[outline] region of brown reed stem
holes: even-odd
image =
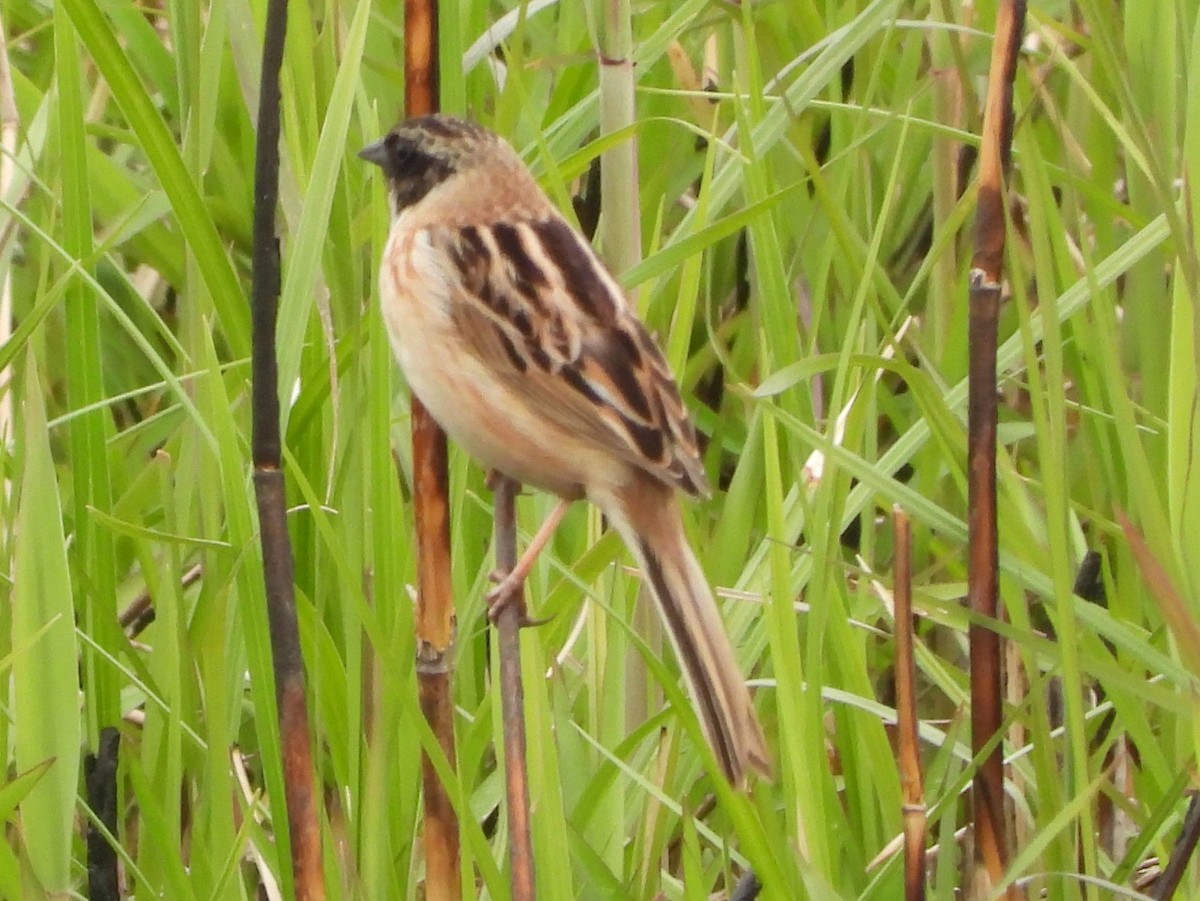
[[[295,897],[304,901],[320,901],[325,898],[321,849],[306,698],[304,665],[300,647],[294,597],[293,561],[286,519],[286,490],[282,471],[278,377],[275,339],[280,283],[279,241],[274,229],[277,210],[280,130],[280,74],[286,34],[287,0],[269,0],[264,35],[256,143],[252,294],[252,451],[270,639],[281,747],[287,826],[285,838],[290,848]]]
[[[412,400],[413,489],[418,551],[418,598],[416,616],[417,661],[416,671],[421,709],[452,768],[456,765],[451,676],[453,666],[454,612],[450,573],[448,458],[446,437],[415,396]],[[424,796],[424,847],[426,859],[425,895],[432,901],[456,901],[461,897],[460,842],[457,813],[427,754],[422,754],[422,780]],[[405,0],[405,99],[407,116],[429,115],[439,109],[438,7],[435,0]]]
[[[510,879],[514,901],[532,901],[536,895],[530,820],[527,750],[519,635],[523,618],[523,587],[517,587],[517,594],[505,599],[494,621],[499,643],[498,651],[500,672],[501,712],[503,719],[505,777],[509,842]],[[512,571],[517,562],[515,500],[518,484],[507,477],[497,476],[494,481],[495,531],[495,552],[498,575],[502,576]]]
[[[894,602],[896,659],[895,673],[898,751],[903,797],[905,892],[906,901],[919,901],[925,897],[925,871],[926,809],[923,798],[923,782],[920,764],[913,625],[911,583],[911,528],[909,518],[898,505],[893,511],[895,545],[893,598]]]
[[[977,755],[999,734],[1002,724],[1002,655],[999,635],[983,623],[999,618],[998,533],[996,513],[997,335],[1006,231],[1005,208],[1005,180],[1009,166],[1013,121],[1012,94],[1025,10],[1024,0],[1001,0],[998,10],[982,130],[975,248],[970,276],[968,337],[969,343],[968,404],[968,603],[979,616],[968,629],[971,676],[972,746]],[[973,785],[976,856],[982,861],[993,885],[1001,883],[1007,862],[1004,792],[1003,745],[999,740],[982,761]],[[1008,898],[1019,897],[1018,889],[1010,886]]]

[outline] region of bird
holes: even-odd
[[[706,738],[726,779],[744,788],[753,773],[770,779],[771,763],[763,731],[708,582],[686,537],[678,494],[705,498],[710,492],[692,424],[663,353],[594,249],[563,217],[510,144],[494,132],[463,118],[436,114],[406,119],[358,155],[383,170],[392,224],[381,256],[379,288],[382,316],[394,355],[411,391],[438,424],[472,459],[493,471],[559,497],[559,505],[510,576],[488,598],[495,601],[525,575],[535,553],[571,503],[585,498],[600,509],[633,554],[661,614]]]

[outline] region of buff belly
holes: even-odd
[[[571,499],[581,498],[595,479],[625,481],[624,467],[608,455],[555,425],[554,418],[537,413],[464,344],[449,312],[448,287],[419,266],[420,253],[403,244],[406,236],[394,232],[383,257],[394,265],[382,267],[381,296],[383,316],[394,353],[410,389],[449,436],[478,463],[528,485]]]

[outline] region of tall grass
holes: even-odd
[[[951,898],[963,882],[972,760],[965,728],[965,298],[973,186],[955,170],[977,135],[993,7],[902,2],[632,5],[633,121],[618,120],[600,88],[595,51],[608,23],[600,4],[488,4],[472,0],[443,9],[443,106],[502,130],[565,209],[593,159],[637,136],[638,208],[626,209],[642,238],[624,279],[671,358],[703,432],[717,497],[689,508],[689,530],[718,594],[773,745],[776,779],[740,797],[713,781],[671,657],[638,635],[641,580],[592,512],[574,509],[529,582],[533,611],[550,622],[523,634],[538,889],[544,897],[708,898],[752,865],[771,898],[900,897],[902,797],[892,738],[891,506],[912,517],[918,675],[934,898]],[[261,677],[269,667],[248,448],[248,256],[262,3],[220,0],[206,4],[7,0],[0,9],[19,123],[13,181],[0,199],[0,264],[11,281],[15,328],[0,357],[14,372],[15,446],[3,469],[13,491],[0,508],[0,647],[6,843],[0,843],[0,896],[78,896],[86,887],[80,760],[107,724],[121,728],[119,843],[124,876],[139,896],[247,898],[283,866],[274,844],[278,741]],[[1129,893],[1139,866],[1172,850],[1196,762],[1196,661],[1186,652],[1200,592],[1196,316],[1200,269],[1193,193],[1200,135],[1200,19],[1193,1],[1143,5],[1033,2],[1018,80],[1007,298],[1001,321],[1000,531],[1005,637],[1011,649],[1007,751],[1014,878],[1054,899]],[[308,672],[331,897],[418,898],[422,891],[418,751],[432,742],[415,701],[407,393],[393,369],[373,295],[388,220],[382,186],[353,155],[401,115],[400,2],[292,4],[283,76],[281,380],[299,619]],[[503,788],[494,750],[501,729],[483,596],[489,586],[490,499],[477,467],[452,455],[458,776],[447,776],[463,822],[463,884],[479,896],[506,897]],[[1103,604],[1074,594],[1074,576],[1087,549],[1100,552]],[[134,642],[117,625],[116,614],[148,592],[156,619]],[[1145,573],[1116,520],[1123,510],[1175,592]],[[710,43],[718,66],[714,90],[698,95],[671,56],[700,71]],[[535,494],[519,501],[520,527],[531,532],[553,501]],[[643,655],[652,685],[636,688],[630,654]]]

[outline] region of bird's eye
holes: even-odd
[[[390,162],[396,173],[411,173],[424,169],[428,164],[427,155],[420,150],[414,141],[407,140],[396,134],[389,134],[385,140],[385,144]]]
[[[388,157],[395,163],[399,163],[405,155],[405,150],[407,143],[394,133],[390,133],[385,138],[385,147]]]

